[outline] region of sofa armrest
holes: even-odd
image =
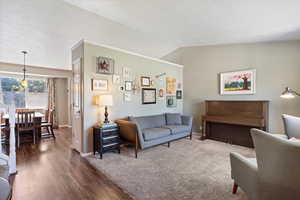
[[[249,196],[257,195],[257,175],[258,171],[257,166],[257,162],[255,158],[247,158],[237,153],[230,153],[231,171],[231,176],[235,183],[236,184],[242,188],[247,194]]]
[[[182,115],[181,117],[183,125],[186,125],[192,127],[192,125],[193,117],[191,116],[186,116]]]
[[[137,131],[137,127],[135,123],[130,121],[124,120],[116,120],[115,122],[119,125],[120,129],[120,134],[122,138],[130,142],[135,142],[136,138]]]

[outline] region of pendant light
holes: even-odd
[[[28,85],[28,83],[26,79],[26,67],[25,62],[27,51],[22,51],[23,55],[24,55],[24,59],[23,72],[23,79],[20,84],[24,87],[27,87]]]

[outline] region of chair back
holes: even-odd
[[[300,117],[296,117],[294,116],[283,114],[282,116],[284,124],[285,132],[285,133],[288,137],[289,138],[296,137],[300,138]]]
[[[53,112],[55,111],[51,110],[46,110],[45,115],[45,121],[49,123],[53,123]]]
[[[33,128],[35,125],[34,116],[35,118],[35,112],[17,112],[16,122],[17,128],[25,128],[23,129],[29,128]]]
[[[251,133],[254,143],[256,153],[258,168],[258,192],[260,199],[264,200],[265,199],[279,200],[286,199],[300,199],[300,161],[299,157],[300,153],[300,142],[294,141],[290,141],[286,139],[276,137],[269,133],[256,129],[252,129]]]

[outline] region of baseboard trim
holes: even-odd
[[[89,156],[93,154],[93,152],[84,153],[80,152],[80,156],[82,157],[86,157]]]
[[[60,125],[57,127],[62,128],[72,128],[72,126],[67,124],[66,124],[64,125]]]

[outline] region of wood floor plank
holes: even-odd
[[[12,178],[13,186],[13,200],[97,200],[131,200],[132,198],[113,183],[103,174],[90,165],[89,163],[76,152],[70,149],[71,141],[71,129],[66,128],[55,131],[57,136],[55,140],[52,138],[45,139],[36,145],[30,144],[23,144],[17,153],[17,167],[18,171],[17,175]]]

